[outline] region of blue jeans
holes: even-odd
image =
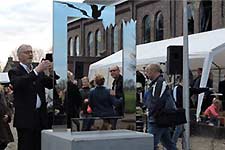
[[[150,123],[149,121],[148,126],[148,131],[151,135],[152,133],[154,137],[154,150],[157,150],[158,149],[158,145],[160,141],[164,147],[168,150],[177,150],[175,143],[172,141],[170,133],[169,128],[163,128],[159,127],[154,123]]]
[[[175,129],[172,137],[172,141],[176,144],[178,139],[181,134],[182,134],[182,138],[183,138],[184,127],[183,123],[182,125],[177,125]],[[182,147],[184,145],[183,142],[184,142],[183,139],[182,140]]]

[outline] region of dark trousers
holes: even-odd
[[[5,150],[5,149],[7,146],[7,144],[3,143],[1,144],[0,145],[0,150]]]
[[[41,150],[41,129],[25,129],[17,128],[18,140],[18,150]]]

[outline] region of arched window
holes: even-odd
[[[79,36],[76,36],[75,39],[75,43],[74,41],[75,46],[76,56],[81,56],[80,49],[79,40]]]
[[[212,1],[210,0],[204,0],[200,2],[200,19],[199,17],[200,21],[200,32],[208,31],[212,30]]]
[[[88,35],[88,50],[87,48],[88,52],[87,50],[87,56],[94,56],[93,52],[94,54],[94,45],[93,34],[91,31]]]
[[[156,41],[163,40],[164,28],[163,17],[162,12],[158,12],[156,16],[155,23],[155,39]]]
[[[96,56],[100,56],[101,54],[101,44],[102,40],[101,35],[101,31],[99,30],[97,30],[95,36],[95,41],[96,45],[95,48],[96,52],[95,50]]]
[[[187,10],[188,22],[188,34],[193,34],[194,32],[194,9],[193,4],[194,6],[193,2],[188,2],[187,6]]]
[[[143,19],[142,24],[143,33],[142,37],[143,39],[142,38],[143,43],[147,43],[150,42],[150,18],[147,14]]]
[[[73,46],[74,43],[73,38],[69,38],[68,45],[68,56],[74,56],[74,44]]]
[[[113,51],[114,53],[117,52],[119,49],[119,41],[118,34],[119,36],[118,32],[119,32],[117,25],[114,27],[114,33],[113,31],[114,35],[114,39],[113,37],[114,40],[113,41],[114,45],[113,43],[114,47]]]
[[[225,0],[222,0],[221,9],[222,13],[221,11],[221,14],[224,19],[225,15]]]

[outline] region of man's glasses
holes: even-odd
[[[35,52],[33,51],[24,51],[21,53],[28,54],[33,54]]]
[[[114,72],[118,70],[116,69],[112,70],[108,71],[110,72]]]

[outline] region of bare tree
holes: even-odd
[[[17,49],[14,49],[11,53],[10,57],[12,57],[14,61],[18,61],[17,53]]]
[[[33,60],[33,61],[38,62],[43,58],[45,57],[45,54],[43,50],[42,49],[38,49],[34,48],[33,51],[34,49]]]

